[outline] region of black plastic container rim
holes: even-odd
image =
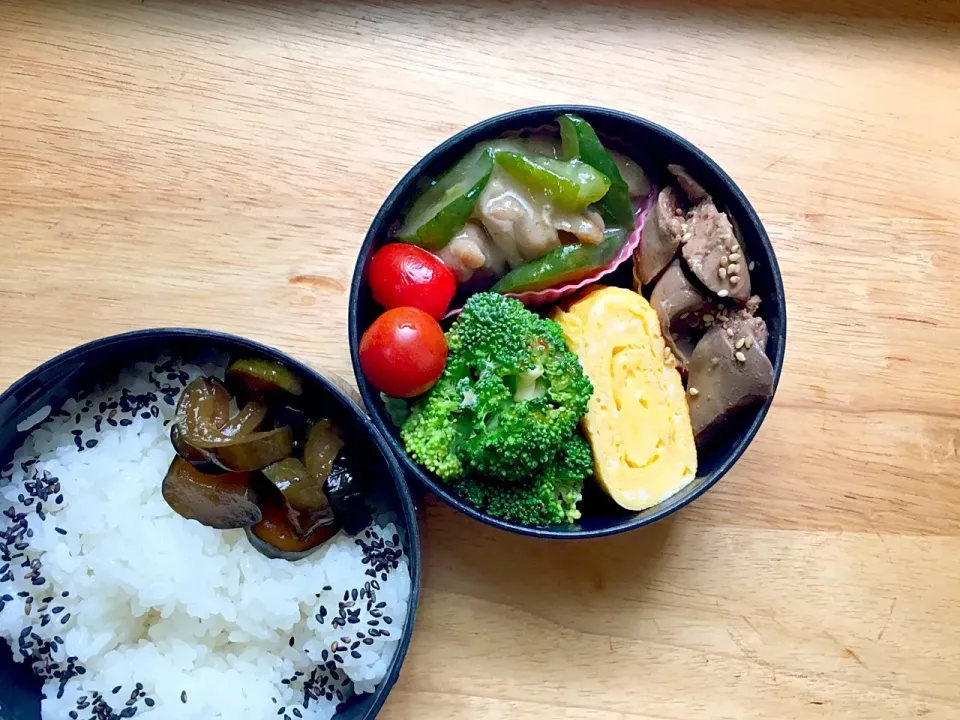
[[[416,506],[396,456],[370,418],[347,393],[317,370],[273,347],[229,333],[195,328],[163,327],[131,331],[100,338],[67,350],[38,366],[16,381],[0,394],[0,407],[12,396],[29,384],[36,375],[54,371],[59,366],[73,361],[77,355],[105,349],[134,340],[165,335],[177,339],[204,339],[236,344],[258,353],[278,357],[298,371],[316,380],[354,415],[379,449],[388,466],[402,505],[408,529],[411,581],[411,587],[404,633],[387,674],[377,686],[374,702],[367,714],[367,718],[375,718],[397,680],[413,634],[419,601],[421,574],[419,528],[415,510]]]
[[[374,422],[407,471],[447,503],[473,519],[493,527],[526,536],[574,540],[609,536],[632,530],[661,520],[694,501],[719,481],[739,459],[756,435],[768,412],[778,386],[785,355],[787,318],[785,297],[781,273],[770,240],[755,210],[741,189],[715,161],[692,143],[669,129],[630,113],[597,106],[571,105],[545,105],[509,111],[477,123],[457,133],[430,151],[404,175],[384,201],[369,228],[359,252],[351,284],[348,326],[352,365],[363,402],[369,409]],[[357,350],[359,342],[356,309],[363,281],[364,265],[359,259],[367,255],[379,232],[389,228],[394,202],[419,180],[433,158],[469,138],[483,139],[501,134],[500,126],[516,123],[514,129],[528,125],[524,120],[533,115],[558,116],[565,113],[601,116],[641,126],[694,155],[712,170],[726,187],[735,201],[742,206],[770,260],[770,269],[776,289],[777,314],[781,321],[782,340],[772,361],[774,373],[773,393],[760,409],[747,431],[733,447],[725,462],[696,491],[679,502],[664,501],[656,512],[640,519],[629,518],[617,526],[574,533],[543,526],[520,526],[486,515],[459,498],[410,459],[402,445],[384,424],[377,407],[381,400],[363,376]]]

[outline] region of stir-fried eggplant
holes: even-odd
[[[312,425],[308,434],[304,451],[303,462],[308,472],[320,481],[321,485],[325,483],[332,470],[335,459],[343,447],[344,443],[337,427],[328,419],[323,419]]]
[[[210,442],[217,444],[223,439],[230,439],[245,436],[257,430],[268,415],[269,408],[263,401],[251,400],[239,412],[220,427],[219,436],[211,438]],[[203,447],[201,437],[198,446]]]
[[[177,454],[163,483],[163,497],[178,514],[218,529],[244,528],[251,544],[267,557],[295,560],[305,557],[344,525],[352,535],[363,530],[370,517],[359,482],[343,455],[344,441],[337,426],[329,419],[312,422],[302,400],[293,399],[303,393],[302,383],[288,368],[269,360],[240,359],[228,368],[226,386],[215,378],[199,378],[185,388],[169,435]],[[240,400],[242,408],[231,416],[234,400]]]
[[[178,454],[186,460],[201,467],[217,462],[215,454],[207,451],[251,434],[261,425],[268,413],[268,406],[261,401],[251,401],[239,412],[231,418],[229,412],[232,398],[224,386],[214,378],[198,378],[184,390],[177,407],[176,420],[171,432],[171,439]],[[228,470],[245,469],[228,466],[223,467]]]
[[[293,432],[288,425],[271,430],[238,435],[225,442],[216,443],[208,450],[219,465],[228,470],[238,472],[247,472],[262,469],[291,455],[293,451]]]
[[[307,471],[302,462],[292,457],[288,457],[263,469],[263,474],[281,493],[284,500],[292,510],[291,518],[301,534],[305,536],[321,525],[332,523],[334,519],[333,512],[323,491],[323,481]]]
[[[331,471],[324,486],[325,493],[337,519],[347,533],[353,535],[362,531],[370,521],[370,511],[365,501],[360,479],[351,470],[349,460],[344,453],[340,453],[335,460]]]
[[[229,419],[231,396],[229,392],[220,381],[214,378],[201,377],[193,381],[184,389],[176,409],[176,422],[181,428],[181,433],[185,440],[204,433],[216,431]]]
[[[320,526],[304,537],[299,532],[281,505],[268,500],[262,505],[262,519],[257,523],[245,529],[247,537],[253,547],[266,557],[291,561],[303,559],[316,550],[321,544],[334,535],[339,529],[335,522]]]
[[[171,426],[170,438],[174,448],[178,456],[199,468],[206,465],[215,466],[210,459],[204,452],[188,443],[185,439],[182,427],[178,422]]]
[[[294,440],[294,448],[293,455],[298,458],[302,458],[308,435],[313,423],[312,419],[305,410],[300,407],[287,404],[276,405],[271,403],[270,412],[270,418],[274,427],[285,426],[290,426],[293,432]]]
[[[227,379],[229,383],[234,384],[252,396],[268,393],[284,392],[296,396],[302,395],[303,390],[302,383],[293,371],[278,363],[269,360],[248,358],[235,361],[227,370]]]
[[[209,475],[201,473],[183,458],[178,457],[173,460],[162,485],[162,495],[171,508],[184,518],[193,519],[209,527],[223,529],[247,527],[260,521],[263,515],[252,495],[249,473],[227,473],[216,475]]]

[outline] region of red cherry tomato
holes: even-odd
[[[373,322],[362,337],[359,346],[359,358],[361,367],[369,381],[379,390],[390,396],[401,398],[415,397],[429,390],[442,374],[446,363],[448,351],[445,337],[439,323],[424,311],[411,307],[402,307],[388,310]]]
[[[405,243],[392,243],[383,247],[374,254],[369,267],[369,280],[374,300],[387,309],[402,307],[415,307],[440,320],[446,312],[456,290],[456,282],[453,272],[437,257],[424,249]]]

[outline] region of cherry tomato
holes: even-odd
[[[405,243],[392,243],[383,247],[375,253],[370,263],[369,280],[374,300],[384,308],[412,307],[420,309],[438,320],[445,314],[456,290],[456,281],[453,272],[437,257],[424,249]]]
[[[442,374],[447,360],[448,349],[442,329],[436,320],[424,311],[411,307],[389,309],[372,323],[362,337],[359,346],[359,356],[360,364],[368,380],[379,390],[390,396],[401,398],[415,397],[429,390]]]

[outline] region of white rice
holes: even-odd
[[[181,388],[200,375],[222,375],[217,366],[181,365],[165,358],[122,373],[115,388],[69,401],[29,435],[0,475],[0,561],[0,634],[10,645],[16,660],[29,663],[44,678],[43,719],[148,717],[152,720],[236,718],[325,719],[333,716],[340,701],[356,693],[372,692],[385,674],[402,635],[410,589],[409,567],[402,552],[403,532],[382,516],[358,539],[341,534],[303,561],[268,560],[252,548],[241,530],[219,531],[179,517],[161,497],[161,481],[174,455],[167,428]]]

